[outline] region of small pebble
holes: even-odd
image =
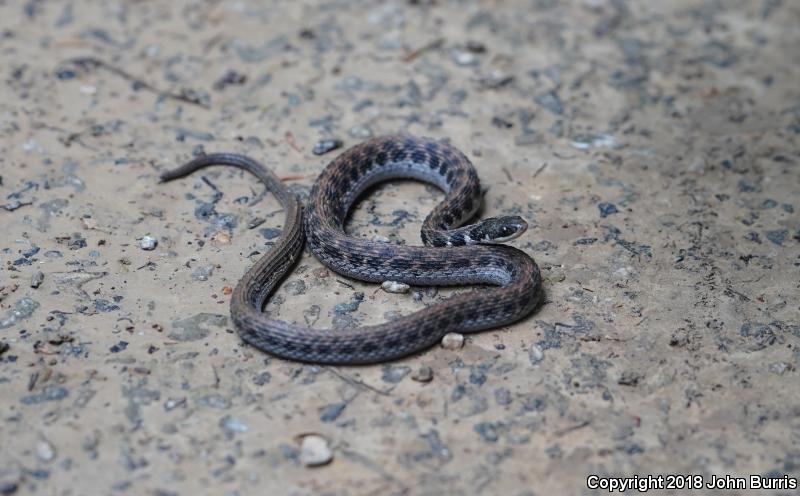
[[[366,139],[372,137],[372,131],[369,127],[362,125],[357,125],[352,127],[348,130],[348,134],[352,137],[358,139]]]
[[[411,368],[406,366],[401,366],[387,365],[383,367],[381,379],[382,377],[382,381],[393,384],[396,384],[403,380],[403,378],[411,372]]]
[[[506,388],[499,388],[494,391],[495,400],[498,405],[507,406],[512,402],[511,392]]]
[[[249,428],[247,424],[241,420],[237,418],[229,416],[224,416],[220,422],[220,426],[225,430],[232,433],[243,433],[248,432]]]
[[[224,245],[230,244],[231,240],[231,236],[225,232],[218,232],[212,236],[211,240],[219,244]]]
[[[328,423],[335,421],[340,416],[347,406],[346,402],[339,403],[328,405],[320,409],[320,421]]]
[[[608,202],[602,202],[598,204],[598,208],[600,213],[601,218],[605,218],[610,215],[611,215],[619,212],[615,204]]]
[[[454,333],[450,332],[452,333],[448,333],[442,338],[441,345],[444,349],[454,350],[462,348],[464,343],[464,336],[458,333]]]
[[[497,127],[503,129],[507,129],[513,127],[513,123],[505,119],[495,116],[492,120],[492,124]]]
[[[316,143],[312,151],[313,154],[318,155],[322,155],[329,152],[337,149],[343,146],[343,141],[338,139],[324,139],[326,140],[321,140]]]
[[[283,230],[276,228],[264,228],[259,230],[259,232],[264,238],[268,240],[272,240],[280,236]]]
[[[407,293],[410,289],[409,285],[401,282],[393,281],[386,281],[382,283],[381,288],[385,291],[389,293]]]
[[[636,387],[643,377],[640,373],[631,370],[623,371],[623,372],[618,380],[618,384],[622,385]]]
[[[156,238],[150,235],[146,235],[139,240],[139,245],[141,249],[149,251],[156,248],[158,242]]]
[[[284,287],[287,293],[293,296],[301,295],[305,293],[307,288],[305,282],[302,280],[293,280],[295,281],[290,281],[285,284]]]
[[[479,54],[487,52],[486,46],[482,43],[478,41],[474,40],[469,40],[466,44],[466,49],[471,52]]]
[[[377,234],[370,239],[374,242],[386,243],[390,242],[390,238]]]
[[[76,72],[68,69],[61,69],[56,72],[56,77],[61,80],[67,80],[72,79],[76,77]]]
[[[705,172],[706,166],[706,160],[703,156],[698,156],[686,162],[688,163],[688,167],[687,167],[690,172],[701,173]]]
[[[541,362],[544,358],[544,352],[538,344],[533,344],[529,350],[529,358],[531,365],[535,365]]]
[[[204,281],[208,280],[211,275],[212,275],[215,268],[215,264],[209,264],[198,268],[193,271],[191,275],[194,280],[200,281]]]
[[[433,378],[433,371],[431,367],[427,366],[421,366],[416,370],[412,376],[412,380],[419,382],[430,382]]]
[[[247,226],[248,229],[253,229],[259,226],[264,223],[266,219],[262,217],[257,217],[248,221]]]
[[[39,459],[43,461],[48,461],[52,460],[55,456],[55,452],[53,446],[49,442],[45,441],[40,441],[36,447],[36,452]]]
[[[791,364],[784,362],[774,362],[769,367],[770,372],[780,376],[784,374],[787,370],[791,370]]]
[[[499,437],[496,427],[492,423],[488,422],[480,422],[474,426],[474,430],[479,434],[484,441],[490,443],[494,443],[498,441]]]
[[[776,245],[781,246],[784,242],[789,234],[789,231],[785,229],[780,229],[778,230],[773,230],[765,232],[765,237],[769,240]]]
[[[613,148],[616,144],[616,140],[612,135],[602,134],[584,133],[573,136],[570,145],[578,149],[585,150],[594,147],[604,147]]]
[[[165,411],[169,411],[173,410],[178,407],[186,404],[186,398],[170,398],[165,402],[164,407]]]
[[[462,66],[471,66],[477,64],[478,60],[476,56],[471,52],[460,49],[454,49],[451,54],[454,61],[457,65]]]
[[[237,72],[233,70],[228,70],[222,77],[215,82],[213,86],[215,90],[219,91],[230,85],[241,85],[245,83],[247,79],[246,75]]]
[[[30,283],[30,287],[35,289],[39,287],[42,283],[44,279],[44,274],[40,271],[38,271],[32,275]]]
[[[300,459],[303,464],[310,467],[324,465],[330,462],[333,457],[333,453],[328,444],[328,440],[318,435],[310,434],[304,436],[302,439]]]
[[[514,80],[514,76],[498,70],[494,70],[482,76],[481,76],[478,82],[481,87],[485,89],[499,89],[509,84]]]

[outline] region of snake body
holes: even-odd
[[[281,357],[307,362],[337,364],[375,363],[405,356],[436,344],[448,332],[472,332],[512,323],[531,313],[541,297],[541,279],[538,266],[528,254],[509,246],[495,244],[519,235],[527,226],[519,217],[494,218],[459,228],[479,209],[481,194],[477,173],[466,156],[447,142],[408,136],[390,136],[370,140],[350,148],[334,159],[314,182],[304,222],[301,203],[273,173],[248,156],[225,153],[203,155],[161,176],[162,182],[175,179],[211,165],[231,165],[253,173],[282,204],[287,218],[276,244],[246,272],[231,295],[230,312],[241,338],[252,346]],[[489,284],[497,287],[464,293],[395,320],[376,325],[342,329],[314,329],[270,318],[262,312],[266,301],[300,257],[306,237],[315,256],[330,269],[343,275],[370,282],[397,281],[413,285],[444,285]],[[374,184],[392,178],[414,178],[440,187],[446,196],[425,219],[421,232],[425,246],[403,246],[350,237],[343,228],[349,210],[361,193]]]

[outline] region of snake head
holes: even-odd
[[[518,216],[505,216],[496,218],[487,218],[476,224],[469,236],[479,243],[490,244],[496,244],[503,243],[518,237],[526,231],[528,227],[527,221]]]

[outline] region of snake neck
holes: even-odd
[[[454,229],[438,229],[426,227],[430,224],[426,221],[421,231],[421,237],[422,241],[426,246],[439,247],[455,247],[476,245],[482,242],[481,238],[476,235],[476,228],[472,225]]]

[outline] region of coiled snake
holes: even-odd
[[[372,139],[346,150],[326,167],[312,187],[304,223],[300,202],[273,173],[248,156],[224,153],[204,155],[160,176],[162,181],[174,180],[211,165],[229,165],[252,172],[283,205],[287,218],[275,246],[247,271],[232,293],[230,308],[232,318],[243,340],[259,349],[289,359],[316,363],[351,364],[385,361],[411,354],[437,343],[448,331],[471,332],[512,323],[531,313],[541,297],[541,279],[538,266],[528,254],[509,246],[493,245],[518,237],[528,225],[518,216],[485,219],[473,225],[459,227],[477,212],[482,198],[477,173],[466,156],[447,142],[407,136],[391,136]],[[269,318],[262,312],[265,302],[299,258],[306,237],[315,256],[334,272],[369,282],[398,281],[413,285],[445,285],[490,284],[498,287],[464,293],[395,320],[377,325],[338,330],[309,328]],[[347,213],[360,194],[373,184],[392,178],[414,178],[437,186],[446,192],[445,198],[424,220],[421,237],[426,246],[403,246],[349,237],[343,229]]]

